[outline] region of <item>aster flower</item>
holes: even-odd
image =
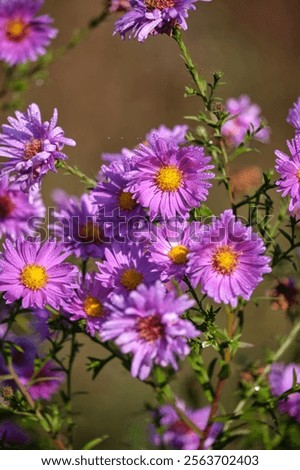
[[[6,336],[6,340],[12,342],[11,351],[11,355],[13,367],[20,380],[26,380],[27,377],[31,377],[33,373],[33,369],[34,361],[38,355],[37,346],[30,336],[24,337],[19,337],[12,333],[8,333]],[[9,373],[3,356],[0,351],[0,375],[8,375]],[[8,381],[6,385],[10,385],[14,386],[14,382]],[[17,348],[13,346],[15,344]]]
[[[204,225],[198,241],[193,244],[190,255],[187,272],[194,287],[200,282],[202,292],[212,298],[218,303],[223,302],[236,308],[239,295],[249,301],[253,291],[263,279],[263,274],[270,272],[270,258],[262,255],[266,249],[262,239],[252,231],[252,227],[246,227],[240,221],[236,221],[232,210],[225,210],[219,218],[215,219],[211,225]]]
[[[230,115],[229,119],[223,124],[221,131],[228,144],[234,146],[238,146],[244,142],[247,132],[255,132],[254,138],[264,143],[269,142],[270,132],[270,128],[264,128],[257,132],[256,132],[260,126],[262,120],[261,113],[261,109],[258,105],[251,102],[250,98],[246,95],[242,95],[238,98],[231,98],[226,101],[226,110]]]
[[[57,34],[57,30],[51,27],[53,19],[47,15],[34,17],[43,4],[45,0],[1,0],[0,5],[0,60],[3,60],[11,66],[29,61],[34,61],[40,56],[46,54],[46,48]]]
[[[7,239],[3,246],[3,251],[0,257],[0,292],[4,292],[4,298],[8,304],[20,299],[22,299],[22,307],[27,308],[35,307],[42,308],[49,303],[52,307],[57,308],[72,294],[73,290],[76,286],[74,279],[77,269],[72,264],[62,262],[69,256],[68,252],[62,253],[62,245],[54,241],[47,241],[42,244],[39,240],[33,241],[29,241],[19,238],[14,244]]]
[[[31,222],[37,219],[44,218],[45,216],[46,210],[39,192],[34,192],[30,197],[26,194],[22,192],[17,184],[10,184],[8,175],[0,175],[0,239],[6,235],[15,238],[21,235],[34,235],[33,227]]]
[[[280,175],[282,177],[275,183],[278,187],[277,191],[280,192],[283,197],[290,196],[289,210],[292,212],[300,201],[300,135],[287,142],[290,154],[290,156],[278,150],[275,151],[275,155],[277,156],[275,168]]]
[[[295,102],[293,106],[289,111],[287,119],[287,122],[295,128],[296,132],[296,134],[299,134],[300,132],[300,96],[296,102]]]
[[[128,11],[131,9],[130,1],[128,0],[110,0],[109,12],[112,13],[123,11],[123,12]]]
[[[153,284],[159,277],[159,273],[154,269],[154,265],[148,259],[145,254],[145,248],[143,244],[113,243],[111,248],[105,248],[105,259],[103,263],[96,263],[100,272],[96,274],[96,278],[100,281],[104,287],[113,289],[114,293],[119,293],[125,296],[138,287],[142,283],[147,286]]]
[[[203,444],[200,436],[201,432],[205,430],[210,415],[211,407],[208,406],[197,410],[188,409],[183,401],[176,400],[176,406],[178,411],[183,413],[199,430],[199,435],[185,423],[174,408],[170,405],[161,406],[154,414],[155,419],[163,429],[161,434],[155,431],[152,431],[151,439],[156,446],[164,446],[176,450],[198,450],[201,444],[203,449],[207,449],[211,448],[217,437],[221,433],[223,426],[221,423],[213,423]]]
[[[93,199],[97,207],[99,219],[101,221],[107,221],[111,226],[115,236],[126,233],[128,235],[131,230],[133,224],[146,219],[146,213],[144,209],[141,205],[137,203],[133,196],[126,188],[128,183],[125,170],[122,172],[119,164],[115,162],[105,169],[106,181],[100,182],[93,192]]]
[[[295,279],[291,278],[281,278],[271,290],[267,291],[267,295],[272,298],[271,304],[271,308],[275,311],[282,310],[287,311],[294,307],[300,303],[300,291],[296,284]]]
[[[281,395],[293,387],[294,379],[294,373],[297,378],[297,384],[300,385],[300,365],[292,363],[286,365],[282,363],[273,363],[268,377],[271,390],[272,394],[276,397]],[[282,413],[286,413],[300,423],[300,392],[296,392],[291,394],[287,397],[279,401],[278,408]]]
[[[1,449],[8,449],[12,446],[20,445],[24,445],[28,444],[30,440],[28,434],[20,427],[12,421],[11,421],[5,419],[0,421],[0,443]]]
[[[65,380],[65,375],[63,371],[52,361],[47,361],[37,373],[31,374],[31,376],[21,378],[21,382],[26,386],[29,393],[33,400],[39,400],[41,399],[49,401],[57,392]]]
[[[181,145],[185,143],[185,137],[188,129],[188,125],[175,125],[172,129],[162,124],[158,129],[152,129],[146,136],[146,141],[152,145],[155,145],[156,136],[162,139],[166,142],[170,142],[174,145]]]
[[[144,380],[148,377],[154,364],[163,367],[171,366],[174,370],[178,370],[177,360],[183,358],[189,354],[190,349],[187,343],[188,339],[196,337],[200,334],[189,320],[183,320],[180,316],[195,303],[186,295],[176,298],[176,294],[172,291],[167,293],[164,285],[159,282],[149,287],[141,285],[127,297],[120,295],[112,296],[108,305],[111,314],[102,326],[101,338],[105,341],[114,340],[124,354],[131,353],[133,357],[131,368],[131,375]]]
[[[80,282],[80,286],[76,291],[75,295],[65,307],[64,310],[70,314],[70,321],[87,320],[86,328],[89,333],[94,336],[97,331],[101,331],[101,326],[106,317],[108,312],[105,304],[108,300],[112,291],[111,289],[103,286],[95,277],[95,273],[91,274],[87,273],[83,281]]]
[[[187,264],[191,241],[191,234],[192,226],[185,221],[181,222],[176,221],[176,225],[170,226],[166,224],[156,228],[156,234],[155,239],[149,246],[148,250],[150,255],[149,259],[154,263],[157,270],[161,273],[160,277],[162,281],[167,281],[174,278],[178,281],[182,280],[186,273]]]
[[[56,190],[53,194],[53,199],[56,205],[56,210],[53,212],[54,222],[50,227],[57,238],[62,241],[66,249],[76,256],[85,260],[89,257],[102,258],[104,253],[104,249],[108,242],[108,231],[106,226],[98,221],[98,208],[94,203],[93,197],[89,194],[83,194],[80,199],[74,196],[67,195],[64,191]]]
[[[197,9],[194,4],[197,1],[211,1],[209,0],[131,0],[131,9],[119,20],[115,24],[114,34],[119,33],[123,40],[128,32],[129,38],[133,37],[138,39],[139,42],[144,42],[149,35],[154,35],[166,33],[170,35],[174,25],[186,31],[187,27],[186,19],[188,16],[188,11]]]
[[[120,153],[104,153],[101,155],[101,159],[106,162],[110,163],[115,162],[122,162],[125,160],[130,160],[134,155],[133,151],[127,148],[123,148]],[[123,168],[123,165],[120,167]]]
[[[43,176],[50,171],[56,172],[56,161],[68,159],[62,151],[64,145],[75,146],[74,140],[65,137],[62,128],[57,127],[58,113],[56,108],[50,122],[42,122],[40,110],[36,104],[32,104],[28,108],[26,112],[22,113],[18,111],[15,113],[16,117],[8,117],[9,125],[3,125],[0,137],[0,156],[8,159],[1,163],[3,172],[12,174],[15,181],[19,183],[22,190],[27,192],[32,186],[39,187]]]
[[[190,210],[206,199],[211,184],[206,181],[213,178],[215,174],[206,172],[212,169],[214,165],[208,165],[212,158],[205,156],[203,148],[192,146],[179,148],[162,139],[156,138],[154,144],[148,146],[142,145],[135,151],[136,155],[139,159],[135,162],[135,168],[129,176],[128,189],[139,203],[150,210],[150,216],[151,220],[160,215],[164,218],[170,218],[179,215],[185,218],[188,216]]]

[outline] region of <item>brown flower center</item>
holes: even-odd
[[[125,211],[129,211],[136,207],[136,202],[133,198],[131,193],[122,191],[119,196],[119,203],[120,209],[124,210]]]
[[[42,151],[43,143],[44,142],[40,139],[37,139],[33,138],[33,139],[27,142],[24,147],[24,160],[30,160],[40,152]]]
[[[162,10],[174,7],[175,3],[175,0],[145,0],[145,4],[148,9],[151,10],[157,9]]]
[[[159,316],[160,315],[155,314],[144,318],[139,318],[137,325],[137,330],[139,334],[140,338],[148,342],[153,342],[162,337],[164,332],[164,327]]]
[[[15,207],[14,203],[12,201],[8,195],[4,195],[0,196],[0,219],[4,219],[8,217],[12,212]]]
[[[13,18],[15,19],[8,20],[6,23],[5,28],[5,32],[7,39],[13,42],[20,42],[28,36],[29,32],[29,26],[28,24],[24,22],[22,18]]]
[[[90,220],[85,224],[83,224],[79,225],[79,231],[78,236],[80,241],[82,242],[99,244],[103,242],[102,238],[103,234],[100,228],[94,224],[94,222]]]

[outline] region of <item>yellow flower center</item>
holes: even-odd
[[[27,288],[34,291],[42,289],[48,282],[48,278],[47,273],[45,267],[35,264],[26,265],[22,270],[20,279],[22,284]]]
[[[238,254],[229,246],[223,246],[218,248],[214,251],[212,259],[212,263],[213,267],[218,273],[227,275],[232,274],[236,267],[238,262]]]
[[[182,179],[182,173],[177,167],[173,165],[169,165],[169,166],[162,167],[158,172],[156,176],[156,182],[159,188],[163,191],[173,192],[177,190],[181,185]]]
[[[133,198],[131,193],[122,191],[119,196],[119,208],[125,211],[129,211],[133,209],[136,205],[136,201]]]
[[[161,10],[174,7],[175,3],[175,1],[173,0],[145,0],[145,4],[148,9],[151,10],[157,9]]]
[[[297,177],[300,182],[300,168],[297,172]]]
[[[101,317],[103,310],[102,305],[99,301],[99,300],[92,296],[87,296],[84,301],[83,305],[85,313],[89,316],[94,317]]]
[[[33,138],[33,139],[27,142],[24,147],[24,159],[26,160],[30,160],[36,155],[40,152],[42,151],[42,144],[43,144],[42,140]]]
[[[189,252],[189,250],[186,246],[182,245],[180,245],[173,247],[168,253],[168,257],[176,264],[185,264],[187,261],[187,256]]]
[[[103,242],[103,238],[102,240],[103,235],[101,229],[97,226],[96,226],[92,220],[90,220],[85,224],[83,224],[79,225],[79,230],[78,237],[79,235],[79,240],[86,243],[92,243],[99,244]]]
[[[20,18],[14,18],[16,19],[9,20],[7,21],[5,29],[6,37],[10,40],[14,42],[19,42],[26,38],[28,34],[29,30],[28,25]]]
[[[13,202],[8,195],[4,195],[0,196],[0,219],[4,219],[8,217],[12,212],[15,207],[14,203]]]
[[[143,279],[143,275],[134,269],[132,268],[131,268],[124,271],[121,276],[121,283],[125,288],[129,290],[133,290],[135,289],[142,283]]]

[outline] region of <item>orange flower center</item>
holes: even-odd
[[[12,212],[15,207],[14,203],[12,201],[8,195],[4,195],[0,196],[0,219],[4,219],[8,217]]]
[[[35,264],[26,265],[22,270],[20,278],[22,284],[27,288],[34,291],[42,289],[48,282],[48,278],[46,270],[43,266]]]
[[[177,167],[173,165],[169,165],[161,168],[156,175],[156,182],[158,186],[162,191],[167,192],[165,191],[172,192],[178,190],[181,185],[182,179],[182,173]]]
[[[300,182],[300,168],[297,172],[297,177]]]
[[[163,336],[164,329],[160,319],[159,315],[155,314],[148,317],[143,318],[139,318],[137,325],[137,329],[140,337],[148,342],[153,342],[159,339]]]
[[[136,205],[136,201],[133,198],[131,193],[122,191],[119,196],[119,205],[121,209],[125,211],[129,211],[133,209]]]
[[[27,142],[24,147],[24,159],[26,160],[30,160],[40,152],[42,151],[43,143],[44,142],[40,139],[37,139],[33,138],[33,139]]]
[[[5,33],[8,40],[15,42],[19,42],[26,38],[28,36],[29,30],[29,25],[22,20],[24,19],[18,18],[13,18],[15,19],[8,20],[5,27]]]
[[[84,301],[83,305],[85,313],[89,316],[94,317],[101,317],[103,310],[102,304],[99,301],[99,300],[92,296],[87,296]]]
[[[186,246],[182,245],[180,245],[173,247],[168,253],[168,257],[176,264],[185,264],[187,261],[187,256],[189,252],[188,248]]]
[[[126,289],[130,290],[130,291],[135,289],[142,283],[143,279],[143,275],[134,269],[132,268],[131,268],[124,271],[121,276],[121,283]]]
[[[212,263],[213,267],[218,273],[226,275],[230,275],[235,269],[238,263],[238,254],[229,246],[223,246],[216,249],[213,254],[212,259]]]
[[[161,10],[174,7],[175,3],[175,0],[145,0],[145,4],[148,9],[151,10],[157,9]]]

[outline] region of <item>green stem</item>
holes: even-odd
[[[208,110],[209,108],[209,101],[207,97],[207,83],[204,77],[199,74],[188,50],[183,40],[180,28],[174,27],[172,35],[179,47],[186,66],[197,88],[197,93],[202,99]]]
[[[81,182],[82,182],[91,188],[94,188],[97,184],[95,180],[90,178],[86,175],[80,170],[76,167],[71,166],[67,164],[67,163],[63,161],[59,161],[56,165],[58,169],[59,168],[65,169],[67,173],[77,177],[79,178]]]

